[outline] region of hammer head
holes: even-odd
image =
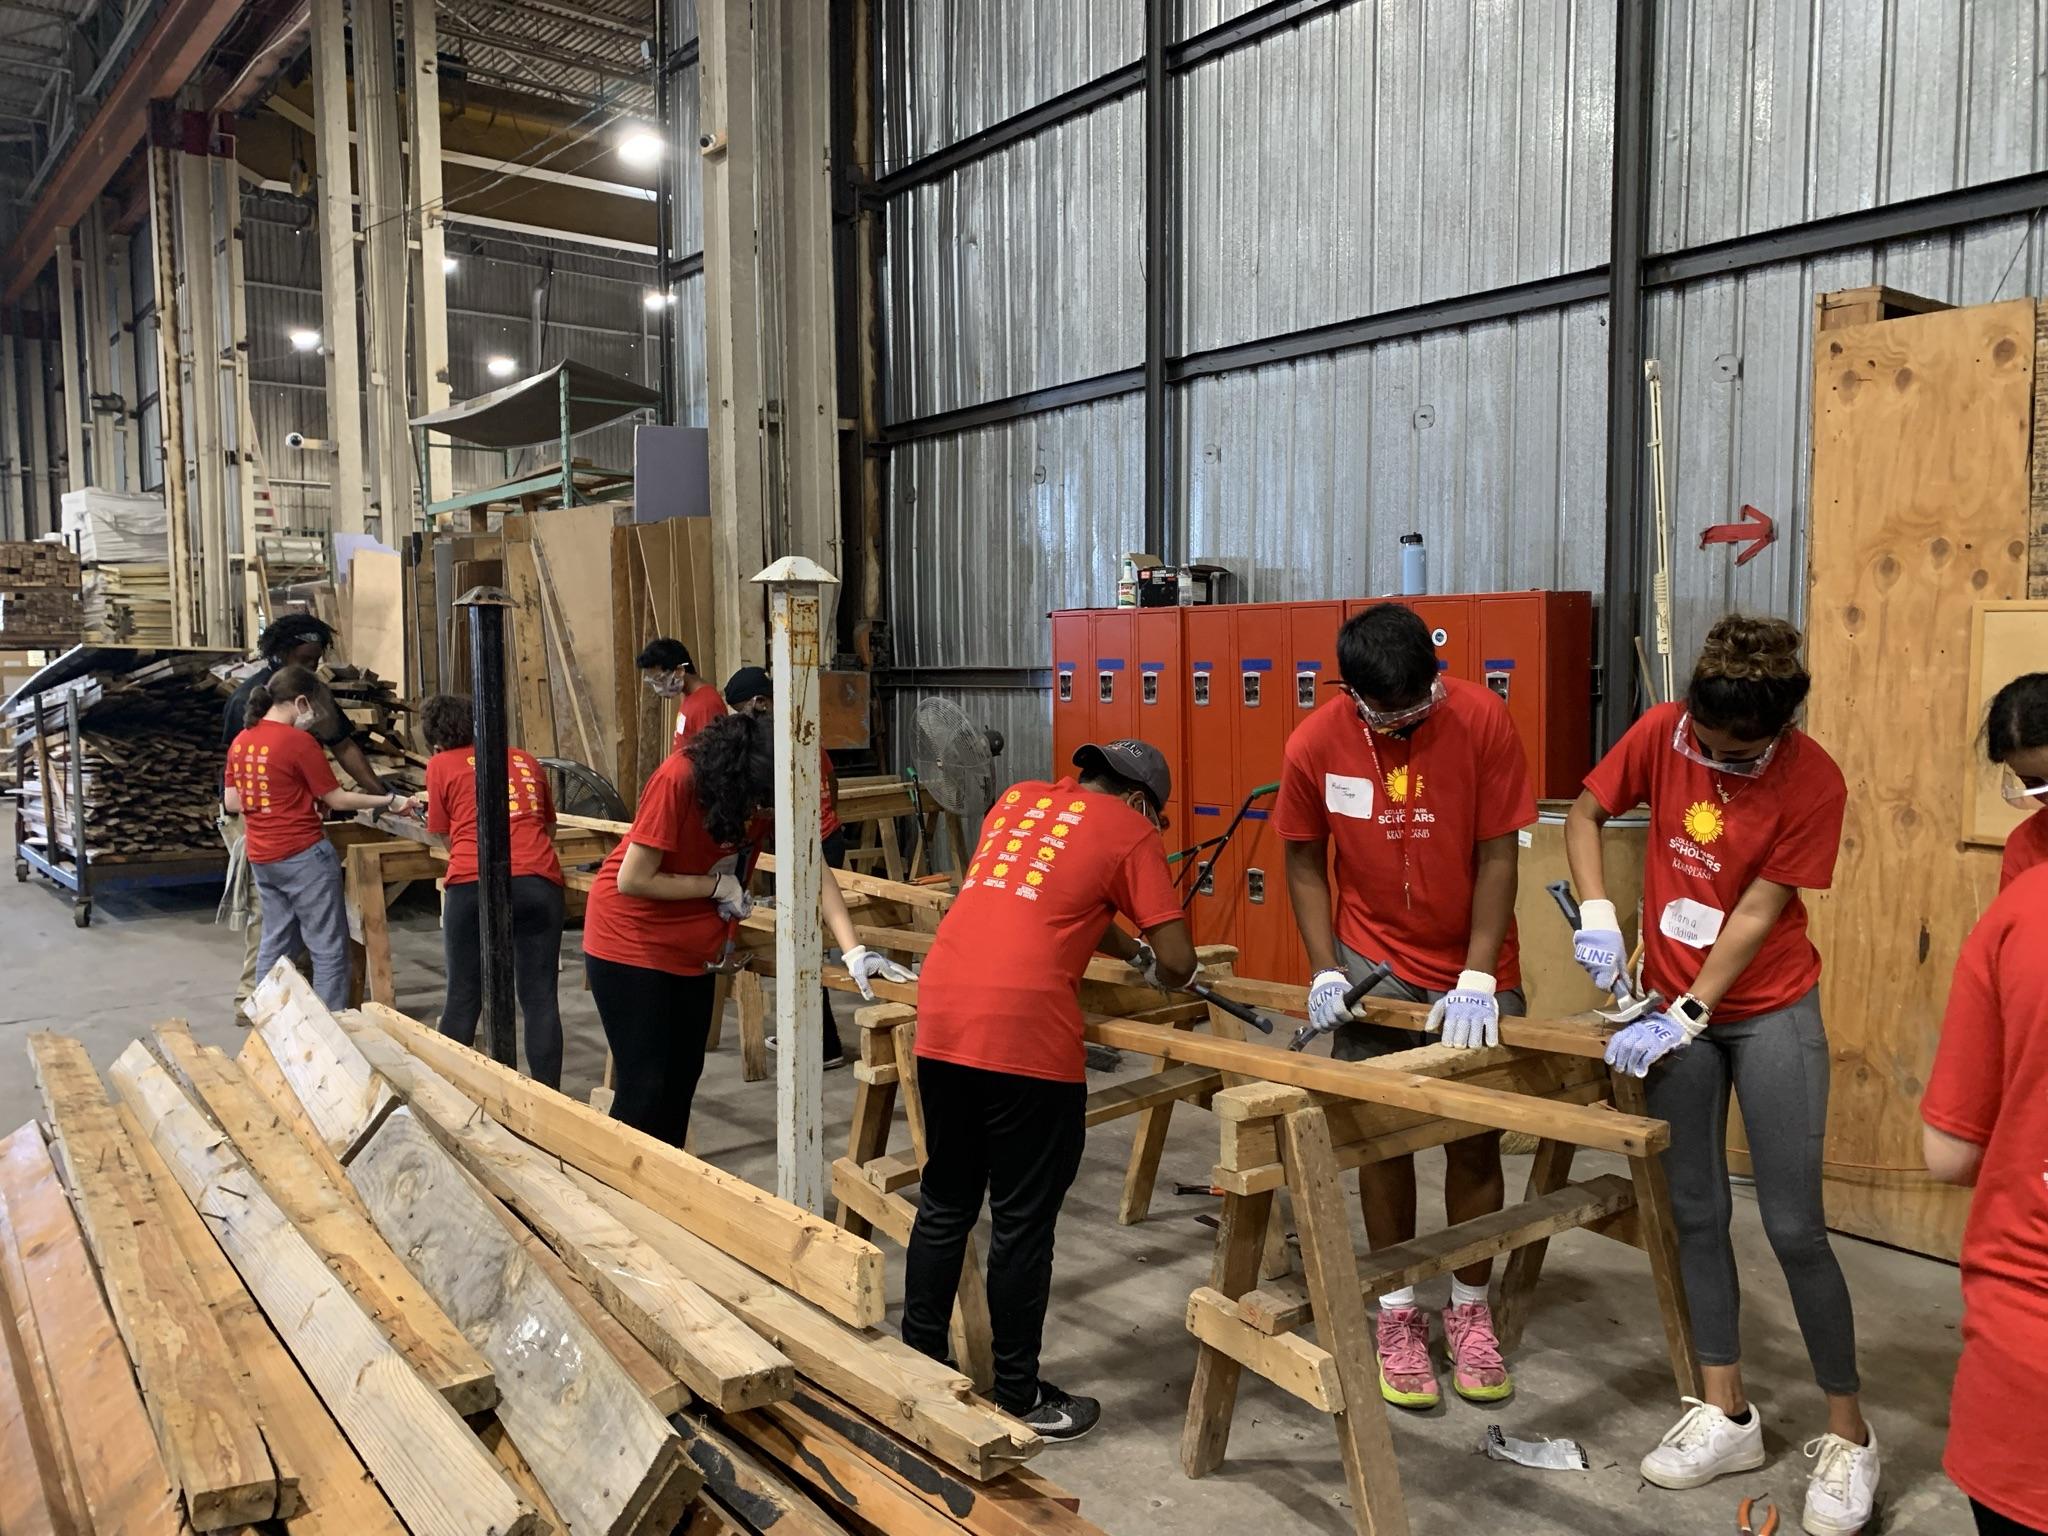
[[[1631,998],[1612,1010],[1596,1010],[1597,1016],[1609,1023],[1619,1026],[1629,1024],[1662,1011],[1669,1005],[1661,993],[1654,990],[1643,996]]]

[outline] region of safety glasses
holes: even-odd
[[[681,693],[683,680],[681,674],[676,671],[650,670],[643,675],[646,686],[656,695],[664,698],[673,697]]]
[[[1403,709],[1392,711],[1376,710],[1354,694],[1354,704],[1360,720],[1373,730],[1382,734],[1392,734],[1424,720],[1447,697],[1442,682],[1440,678],[1433,680],[1429,693],[1421,702]]]
[[[1725,775],[1749,778],[1761,776],[1774,756],[1781,736],[1774,737],[1761,753],[1752,758],[1733,760],[1710,757],[1697,741],[1688,712],[1681,715],[1672,742],[1673,750],[1686,759]]]
[[[2002,766],[2001,791],[2006,803],[2018,809],[2032,811],[2048,800],[2048,782],[2016,773],[2010,766]]]

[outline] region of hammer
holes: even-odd
[[[1611,1024],[1624,1025],[1661,1011],[1666,1007],[1666,1000],[1660,993],[1653,990],[1642,996],[1636,996],[1625,974],[1617,974],[1612,991],[1618,1007],[1613,1010],[1595,1010],[1598,1017]],[[1581,909],[1568,880],[1557,880],[1546,885],[1546,889],[1575,933],[1582,925]]]
[[[737,930],[740,919],[735,919],[729,924],[725,945],[720,958],[706,965],[707,974],[728,975],[745,969],[747,961],[737,953]],[[750,844],[744,841],[736,847],[734,870],[741,880],[743,888],[750,879],[749,859],[752,849]]]
[[[1345,993],[1342,1004],[1344,1012],[1348,1014],[1355,1005],[1383,981],[1393,976],[1391,966],[1383,962],[1372,962],[1364,976]],[[1299,1052],[1322,1032],[1311,1022],[1297,1030],[1289,1046],[1290,1051]]]

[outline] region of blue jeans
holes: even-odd
[[[305,850],[284,860],[249,866],[263,905],[263,938],[256,965],[259,981],[279,960],[304,948],[313,960],[313,990],[331,1011],[347,1008],[350,976],[347,923],[341,863],[335,848],[324,838]]]

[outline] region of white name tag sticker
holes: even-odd
[[[1662,911],[1659,926],[1663,934],[1687,946],[1703,950],[1710,948],[1719,937],[1726,915],[1717,908],[1682,897],[1672,900]]]
[[[1352,818],[1370,820],[1374,814],[1374,781],[1369,778],[1330,774],[1325,774],[1325,804],[1327,812]]]

